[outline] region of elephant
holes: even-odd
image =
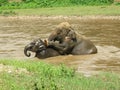
[[[24,50],[24,54],[28,57],[32,56],[30,55],[32,54],[27,52],[29,51],[34,52],[36,53],[35,57],[42,59],[55,56],[71,54],[74,55],[78,55],[93,54],[97,53],[97,49],[93,43],[92,42],[81,35],[78,35],[68,22],[64,22],[60,24],[59,24],[54,32],[49,35],[51,36],[49,36],[47,41],[45,41],[41,40],[40,38],[38,39],[33,40],[32,42],[25,46]],[[46,43],[47,42],[47,45]]]
[[[93,43],[92,42],[81,35],[78,35],[68,22],[62,22],[64,23],[60,23],[57,27],[53,33],[52,32],[48,38],[48,46],[53,46],[53,48],[59,52],[59,53],[64,55],[66,54],[81,55],[89,54],[93,54],[97,53],[97,49]],[[69,40],[66,40],[66,38],[67,36]],[[56,41],[58,42],[56,45]]]
[[[31,42],[27,45],[25,46],[24,50],[24,54],[28,57],[32,56],[31,55],[31,53],[27,51],[35,52],[35,57],[39,58],[40,59],[44,59],[49,57],[58,56],[60,55],[58,51],[55,50],[51,47],[47,47],[46,42],[45,42],[39,38],[37,39],[36,39]]]

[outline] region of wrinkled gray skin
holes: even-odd
[[[71,54],[76,55],[82,55],[89,54],[93,54],[97,53],[97,48],[95,46],[90,40],[83,38],[79,39],[78,37],[77,42],[72,51]]]
[[[31,55],[31,53],[27,51],[35,52],[36,53],[35,57],[42,59],[46,58],[60,55],[58,52],[50,47],[47,47],[44,42],[40,39],[36,39],[32,41],[32,42],[25,46],[24,50],[24,54],[28,57],[32,56]]]
[[[75,31],[71,29],[67,29],[61,28],[62,29],[58,29],[51,34],[50,35],[48,38],[48,42],[50,46],[54,46],[54,48],[59,52],[60,50],[60,54],[65,54],[63,55],[67,54],[80,55],[89,54],[93,54],[97,53],[97,49],[93,43],[89,40],[82,37],[83,36],[78,36],[75,32]],[[65,38],[66,36],[72,38],[70,39],[74,42],[72,43],[70,43],[70,45],[68,41],[67,44]],[[59,41],[59,44],[54,43],[55,41]],[[64,48],[67,48],[65,52]]]

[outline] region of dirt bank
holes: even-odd
[[[4,18],[13,19],[86,19],[84,20],[89,19],[115,19],[120,20],[120,16],[0,16],[0,19],[6,19]]]

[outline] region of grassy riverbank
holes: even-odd
[[[119,90],[120,88],[120,76],[116,74],[110,73],[103,73],[99,75],[88,77],[86,77],[82,75],[76,74],[73,69],[67,68],[66,66],[62,65],[58,66],[54,66],[49,64],[46,64],[40,61],[26,60],[5,59],[4,59],[0,59],[0,90],[38,90]]]
[[[120,14],[119,9],[120,11],[120,7],[115,5],[110,5],[112,6],[81,6],[65,7],[56,7],[44,8],[28,9],[14,9],[2,10],[0,11],[0,15],[7,16],[15,16],[13,15],[20,16],[60,16],[58,15],[67,16],[92,16],[90,15],[95,16],[119,16]]]
[[[63,1],[59,0],[1,0],[0,3],[0,15],[6,16],[17,15],[22,15],[27,16],[25,15],[40,16],[46,16],[55,15],[72,16],[76,16],[93,15],[120,15],[120,11],[119,13],[120,7],[119,8],[120,2],[117,2],[113,0],[61,0]]]

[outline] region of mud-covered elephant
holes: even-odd
[[[31,53],[27,51],[35,52],[33,53],[35,53],[35,57],[42,59],[46,58],[60,55],[57,51],[50,47],[47,47],[45,42],[43,41],[39,38],[40,39],[36,39],[31,42],[27,45],[25,46],[24,50],[24,54],[28,57],[32,56],[31,55]]]
[[[48,38],[48,44],[49,46],[53,46],[53,48],[59,52],[59,53],[64,55],[65,54],[81,55],[86,54],[93,54],[97,53],[97,49],[93,43],[89,40],[80,35],[76,34],[75,30],[74,30],[68,22],[62,22],[64,23],[60,23],[56,28],[54,32],[50,34],[50,36]],[[58,43],[55,42],[58,41]],[[66,38],[67,36],[67,40]]]

